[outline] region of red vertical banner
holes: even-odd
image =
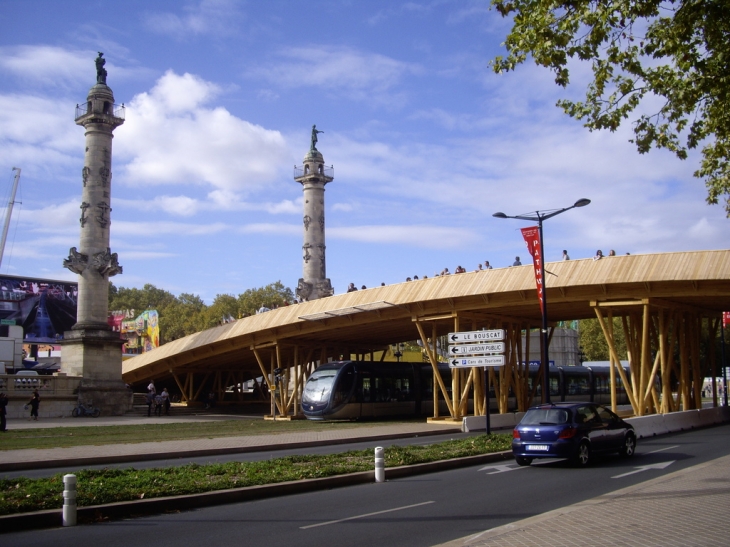
[[[541,310],[543,314],[545,313],[543,286],[541,273],[542,261],[542,252],[539,235],[539,227],[535,226],[532,227],[522,228],[521,231],[529,252],[532,257],[536,282],[537,292]]]
[[[730,312],[723,312],[722,320],[723,322],[723,327],[726,328],[730,326]]]

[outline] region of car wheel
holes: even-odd
[[[575,455],[572,460],[573,464],[578,467],[586,467],[589,463],[591,459],[591,453],[589,443],[583,440],[580,444]]]
[[[533,458],[527,457],[516,456],[515,459],[516,463],[520,466],[529,466],[532,462]]]
[[[79,411],[78,407],[77,407],[72,410],[72,417],[79,417],[80,412]]]
[[[618,453],[623,457],[630,457],[634,455],[636,447],[636,437],[632,434],[627,434],[624,440],[624,443]]]

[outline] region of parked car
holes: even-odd
[[[587,466],[595,453],[616,452],[625,457],[633,457],[636,447],[636,437],[633,427],[607,408],[590,402],[579,403],[571,402],[538,405],[529,409],[523,418],[513,431],[512,451],[516,462],[522,466],[530,465],[535,458],[566,458],[579,467]]]

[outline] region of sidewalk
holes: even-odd
[[[565,547],[714,547],[724,547],[730,544],[730,534],[726,525],[730,517],[730,455],[583,502],[443,544],[437,547],[540,547],[548,545],[559,545]]]
[[[312,446],[338,444],[356,441],[374,441],[388,439],[442,434],[461,431],[455,424],[398,423],[394,424],[376,424],[371,427],[295,432],[277,434],[146,442],[129,444],[88,445],[64,448],[10,450],[0,452],[0,471],[15,471],[19,470],[109,463],[200,456]],[[44,421],[8,424],[14,429],[43,427],[121,425],[160,423],[169,423],[173,421],[188,421],[202,422],[245,417],[224,415],[165,417],[155,418],[128,416],[103,419],[48,419]]]

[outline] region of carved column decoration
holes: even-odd
[[[82,211],[80,219],[80,223],[81,227],[84,227],[87,221],[86,213],[86,209],[87,209],[91,206],[86,202],[81,202],[83,203],[79,206]]]

